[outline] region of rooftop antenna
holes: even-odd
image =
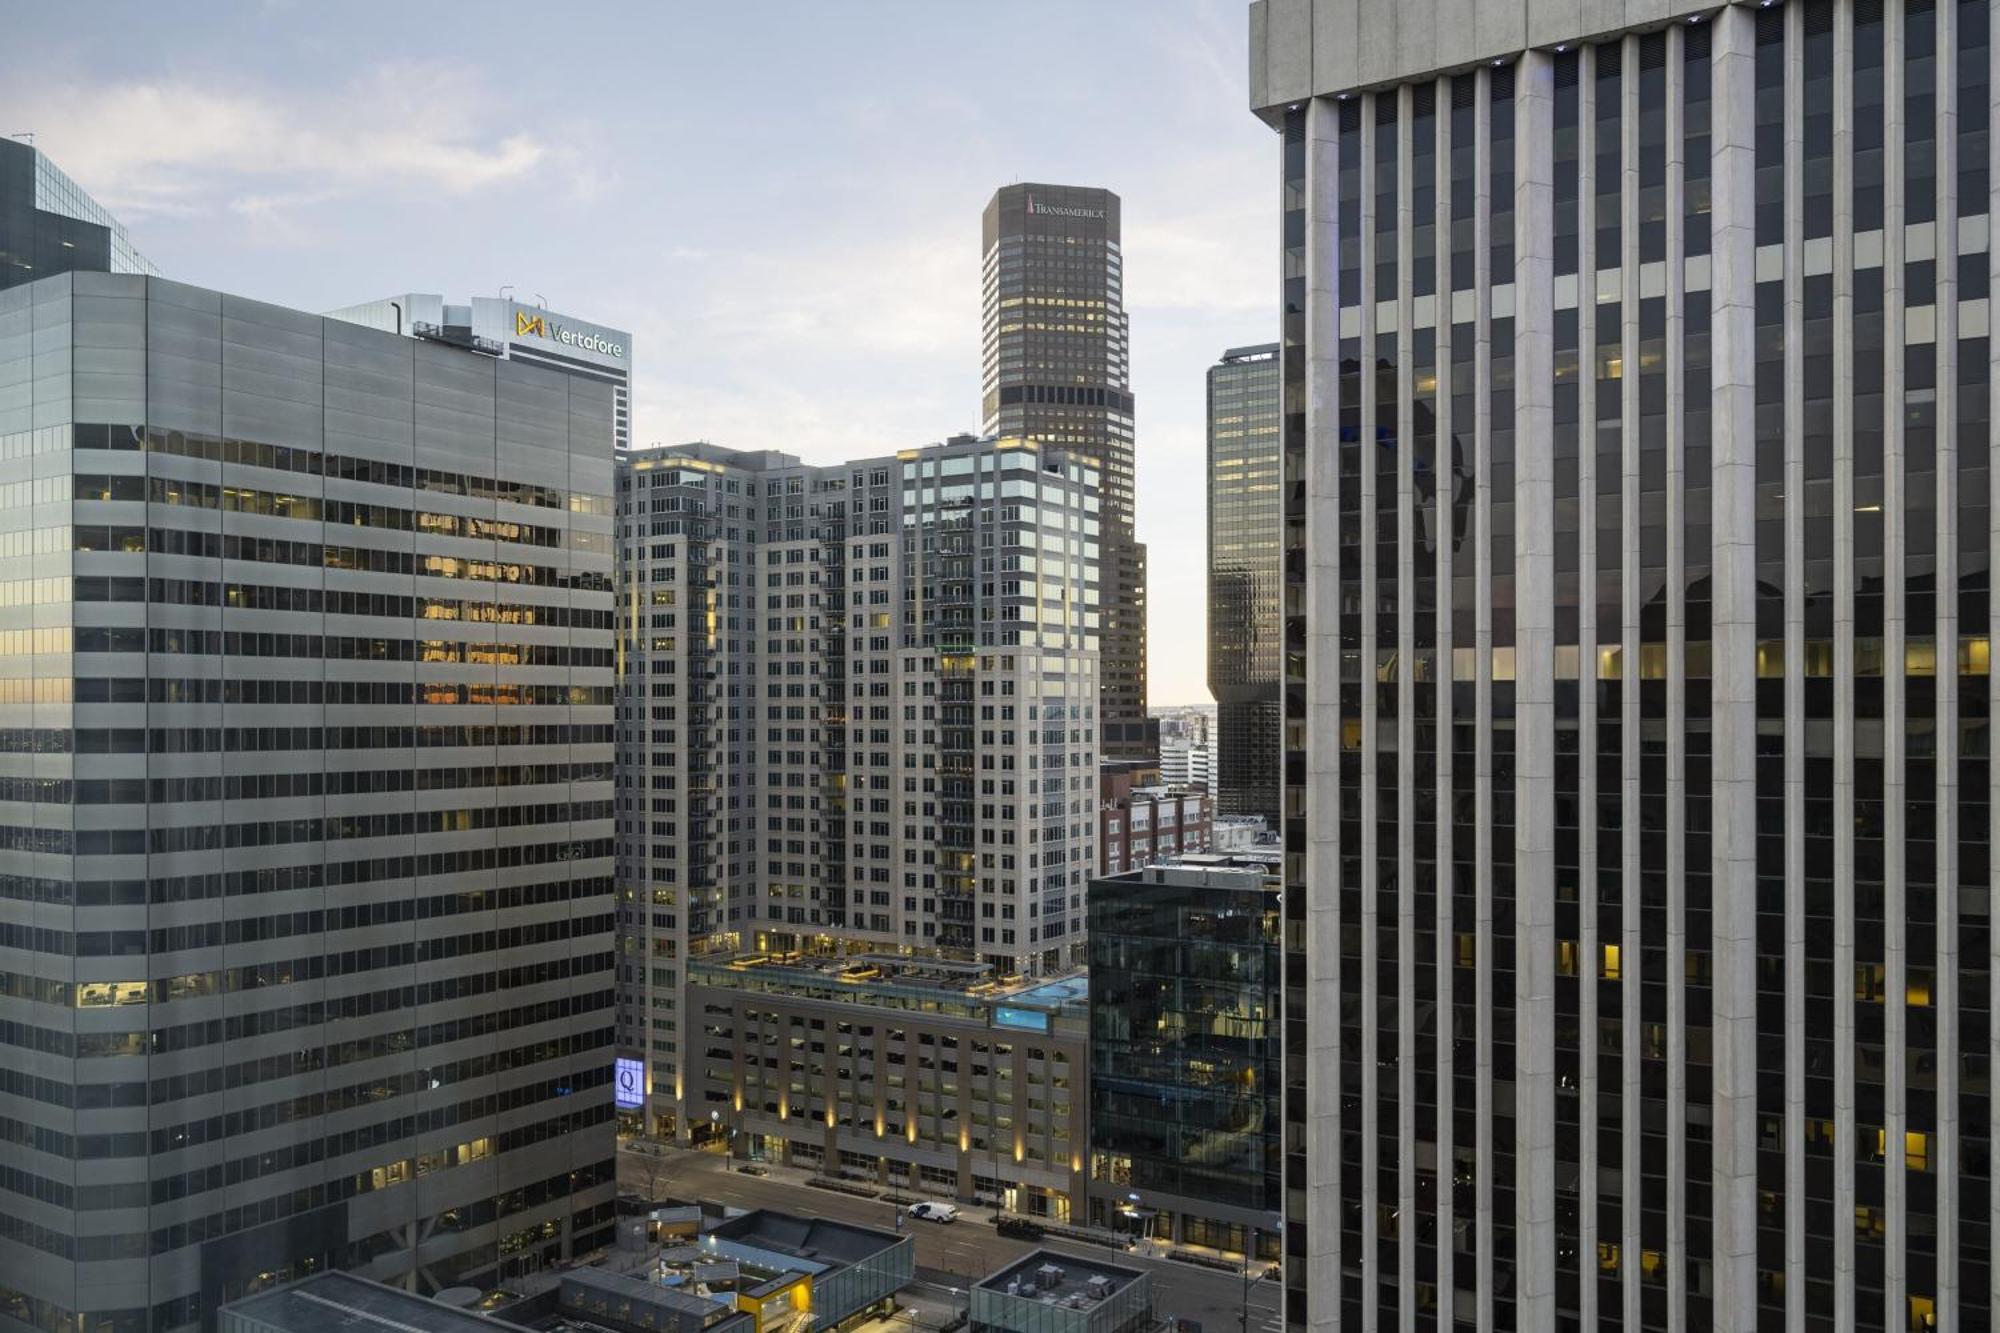
[[[536,300],[538,308],[546,309],[546,300],[541,293],[535,293]]]
[[[511,299],[510,294],[513,289],[513,284],[502,284],[497,291],[501,299]]]

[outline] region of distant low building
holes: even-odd
[[[1267,820],[1262,815],[1235,815],[1217,814],[1212,821],[1209,851],[1221,852],[1242,851],[1252,849],[1273,836]]]
[[[563,1333],[575,1333],[575,1321],[621,1333],[762,1333],[753,1313],[747,1312],[731,1293],[703,1296],[666,1286],[659,1282],[598,1268],[580,1268],[560,1275],[557,1321]]]
[[[1171,785],[1197,787],[1207,791],[1214,791],[1214,751],[1208,742],[1189,739],[1162,743],[1160,747],[1160,767],[1163,779]]]
[[[971,1288],[969,1310],[971,1333],[1126,1333],[1151,1326],[1153,1313],[1150,1277],[1145,1272],[1073,1254],[1038,1249]]]
[[[736,1217],[645,1264],[650,1277],[592,1266],[539,1275],[486,1294],[479,1287],[459,1287],[433,1298],[343,1272],[329,1271],[255,1293],[221,1307],[216,1333],[597,1333],[818,1333],[894,1312],[894,1294],[914,1279],[914,1238],[896,1232],[760,1209]]]
[[[1205,792],[1159,782],[1156,773],[1110,764],[1100,771],[1099,874],[1114,874],[1210,848],[1212,800]]]
[[[711,1299],[731,1299],[736,1309],[754,1318],[754,1327],[742,1333],[802,1333],[835,1328],[861,1315],[893,1313],[893,1295],[915,1278],[914,1239],[909,1235],[769,1210],[757,1210],[726,1221],[703,1236],[696,1247],[709,1261],[703,1285]]]
[[[491,1333],[508,1325],[480,1313],[341,1271],[327,1271],[251,1294],[221,1307],[216,1316],[216,1333]]]

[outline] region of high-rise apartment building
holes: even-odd
[[[330,317],[402,335],[441,342],[501,358],[539,365],[607,383],[613,395],[612,447],[621,451],[630,446],[631,335],[627,332],[584,321],[504,297],[476,297],[463,304],[449,304],[438,294],[406,293],[328,312]]]
[[[613,1230],[612,600],[610,390],[597,382],[151,278],[79,272],[0,291],[0,764],[0,1139],[0,1327],[165,1330],[205,1326],[223,1300],[271,1279],[330,1265],[428,1289],[492,1281],[599,1247]]]
[[[1283,633],[1281,616],[1282,538],[1279,346],[1269,344],[1229,349],[1207,374],[1208,456],[1208,683],[1217,705],[1216,810],[1225,815],[1261,815],[1274,824],[1278,821],[1282,712],[1280,685]]]
[[[157,270],[132,248],[123,226],[32,144],[0,138],[0,290],[75,270],[150,275]]]
[[[1056,973],[1081,960],[1085,883],[1096,866],[1098,472],[1088,461],[1028,441],[957,438],[940,445],[820,467],[789,455],[694,444],[631,451],[620,458],[622,746],[619,877],[627,940],[621,978],[624,1059],[644,1065],[645,1127],[682,1136],[707,1122],[690,1075],[700,1019],[682,1003],[691,960],[750,954],[911,954],[1007,975]]]
[[[1157,726],[1148,719],[1146,679],[1146,548],[1136,540],[1134,403],[1129,380],[1129,327],[1124,308],[1120,197],[1105,189],[1019,183],[997,190],[983,213],[983,309],[982,412],[984,433],[1004,439],[1026,439],[1088,459],[1097,465],[1103,491],[1102,608],[1100,731],[1107,758],[1148,760],[1157,752]]]
[[[1282,131],[1288,924],[1299,980],[1288,997],[1288,1278],[1298,1326],[1677,1329],[1988,1328],[1995,1308],[1990,857],[1996,818],[1989,579],[1996,545],[1991,338],[1994,50],[1989,0],[1796,0],[1736,5],[1264,0],[1250,8],[1252,104]]]

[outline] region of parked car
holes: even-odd
[[[996,1229],[999,1236],[1028,1241],[1039,1241],[1044,1238],[1045,1230],[1041,1225],[1026,1219],[1011,1217],[1004,1217],[997,1224]]]
[[[909,1217],[941,1223],[950,1223],[956,1220],[959,1210],[955,1204],[935,1201],[922,1201],[909,1206],[906,1211]]]
[[[738,1165],[737,1170],[743,1174],[760,1177],[769,1176],[769,1168],[753,1163]]]

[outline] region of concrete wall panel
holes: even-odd
[[[1310,0],[1270,0],[1267,21],[1267,94],[1275,105],[1301,100],[1310,95],[1313,87],[1313,8]]]
[[[1525,30],[1524,45],[1546,45],[1573,40],[1587,32],[1612,29],[1623,26],[1623,0],[1524,0]]]
[[[1477,12],[1484,7],[1480,0],[1436,0],[1434,44],[1435,64],[1439,69],[1465,64],[1477,59]]]
[[[1406,0],[1397,10],[1397,60],[1403,67],[1415,70],[1426,70],[1436,67],[1437,0]]]
[[[1477,11],[1478,48],[1474,58],[1481,60],[1512,54],[1527,45],[1525,3],[1509,0],[1501,4],[1480,4]],[[1408,72],[1398,70],[1395,77],[1401,77]]]
[[[1378,69],[1402,69],[1397,34],[1401,19],[1401,6],[1363,3],[1359,8],[1356,20],[1356,56],[1359,72],[1365,81],[1370,71]]]
[[[1314,0],[1312,26],[1313,40],[1314,88],[1342,89],[1353,86],[1360,79],[1359,39],[1358,35],[1359,9],[1353,0]]]
[[[1251,107],[1261,107],[1270,103],[1266,65],[1268,42],[1268,0],[1253,0],[1249,10],[1250,33],[1247,49],[1248,68],[1247,81]]]
[[[1524,49],[1608,34],[1715,11],[1714,0],[1260,0],[1250,7],[1251,73],[1249,87],[1252,110],[1274,110],[1312,95],[1328,95],[1422,77],[1443,70],[1510,58]]]

